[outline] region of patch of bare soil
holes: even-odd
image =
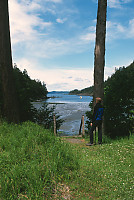
[[[59,183],[56,187],[54,191],[53,199],[58,200],[56,199],[61,199],[61,198],[65,200],[71,200],[70,188],[68,186],[64,184]]]
[[[68,137],[64,137],[64,139],[68,142],[76,144],[84,143],[85,142],[85,138],[84,140],[80,135],[78,139],[78,135],[77,137],[71,137],[73,138]]]

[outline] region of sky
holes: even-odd
[[[93,85],[94,55],[95,41],[96,21],[98,4],[98,0],[9,0],[9,6],[10,28],[13,63],[16,63],[19,69],[23,71],[25,68],[27,71],[29,76],[33,79],[37,79],[46,83],[47,91],[69,91],[75,89],[82,89]],[[115,72],[115,68],[125,66],[125,67],[132,63],[134,59],[134,0],[108,0],[107,15],[106,45],[105,64],[105,80]]]

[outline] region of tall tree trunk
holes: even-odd
[[[19,121],[19,110],[16,93],[14,82],[13,73],[12,60],[11,49],[10,34],[9,23],[8,4],[8,0],[0,0],[0,75],[2,88],[3,106],[3,116],[10,122],[15,122],[15,123]]]
[[[95,49],[94,56],[95,54],[94,63],[94,92],[93,96],[94,100],[94,105],[95,103],[95,98],[98,97],[102,98],[103,101],[104,95],[104,75],[105,57],[105,46],[106,28],[106,24],[107,6],[107,0],[98,0],[98,9],[97,16],[96,33],[96,40]]]

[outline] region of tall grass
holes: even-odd
[[[57,183],[70,178],[71,172],[79,167],[77,159],[72,149],[68,146],[70,145],[65,143],[58,138],[54,137],[49,130],[45,130],[41,127],[33,123],[27,122],[20,125],[10,125],[6,123],[2,123],[0,126],[0,174],[0,200],[21,199],[49,199],[53,193]]]
[[[21,125],[10,125],[6,123],[1,123],[0,128],[0,200],[25,199],[33,200],[35,199],[40,200],[59,199],[57,200],[64,199],[87,200],[91,199],[108,200],[132,200],[133,196],[134,156],[134,136],[132,135],[130,139],[126,138],[118,140],[112,140],[105,138],[105,144],[101,145],[96,145],[88,148],[85,143],[69,144],[57,137],[54,137],[50,131],[30,122],[26,122]],[[67,192],[63,191],[67,190]]]

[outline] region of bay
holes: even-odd
[[[51,106],[56,104],[56,107],[55,112],[59,114],[64,121],[60,128],[59,132],[62,132],[64,136],[65,135],[78,135],[79,133],[79,129],[81,121],[82,115],[84,115],[85,122],[87,120],[86,117],[85,112],[88,111],[89,111],[89,103],[91,102],[92,98],[91,96],[83,96],[73,95],[69,95],[69,92],[57,92],[53,91],[55,92],[49,92],[48,95],[49,99],[47,101],[50,105]]]
[[[89,103],[92,99],[92,97],[90,96],[83,96],[73,95],[69,95],[69,92],[66,91],[64,92],[61,91],[61,92],[52,91],[54,92],[49,92],[47,96],[48,97],[50,98],[46,101],[49,103]]]

